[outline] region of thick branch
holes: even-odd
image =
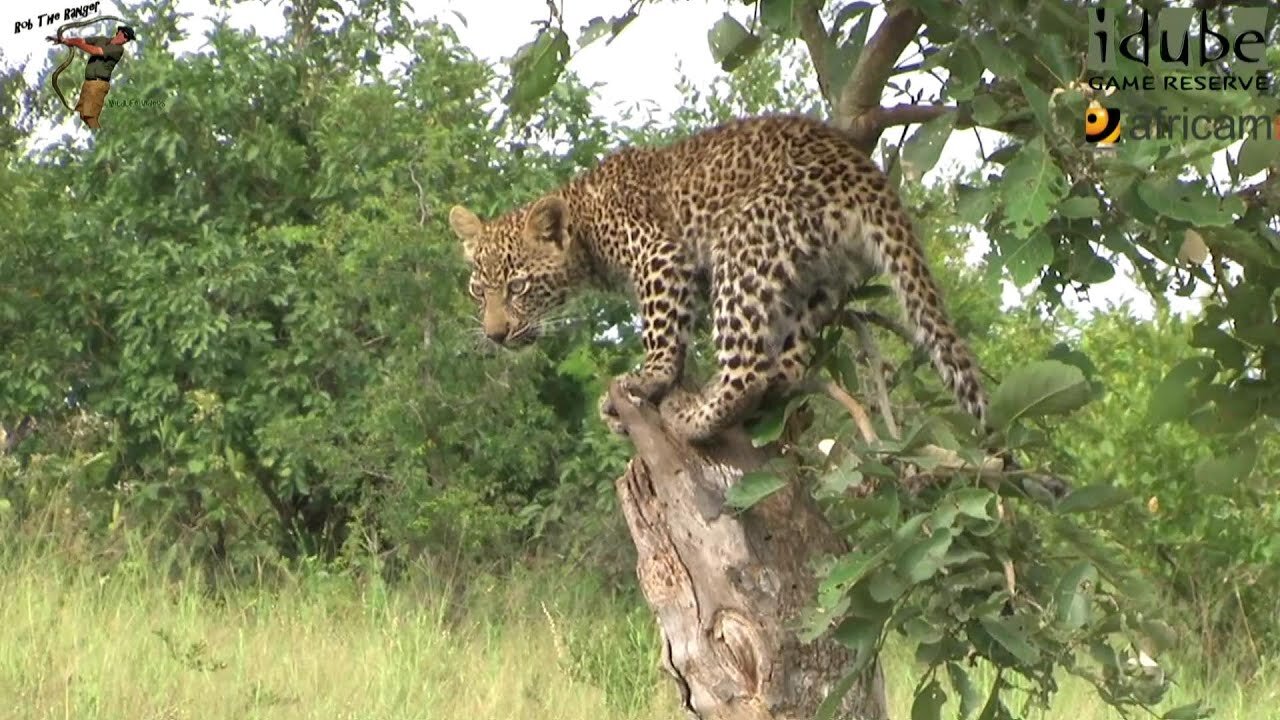
[[[940,105],[898,105],[893,107],[883,108],[877,108],[868,114],[874,118],[875,123],[879,125],[881,131],[890,127],[922,123],[956,110],[955,107]]]
[[[836,124],[850,130],[859,148],[870,154],[883,131],[891,127],[922,123],[957,110],[956,127],[962,129],[976,126],[971,113],[965,108],[935,104],[903,104],[890,107],[880,107],[883,92],[890,78],[910,68],[895,65],[902,53],[917,36],[924,17],[911,6],[891,4],[888,16],[862,50],[855,67],[842,87],[834,87],[829,68],[830,54],[836,46],[836,40],[822,22],[819,2],[810,0],[795,7],[795,15],[800,37],[806,45],[822,94],[833,105]],[[1027,122],[1015,118],[1001,122],[990,129],[1016,134],[1027,132]],[[998,81],[984,88],[989,92],[1000,90]]]
[[[828,50],[832,44],[832,40],[821,18],[819,11],[820,3],[812,0],[803,3],[795,9],[795,18],[800,32],[800,36],[806,44],[822,95],[826,98],[832,98],[830,83]]]
[[[724,507],[725,492],[747,472],[758,468],[772,456],[772,450],[756,448],[740,428],[726,433],[716,445],[696,449],[668,435],[656,410],[636,407],[615,387],[612,399],[636,449],[627,471],[616,481],[617,494],[638,553],[637,574],[646,599],[656,615],[662,633],[664,669],[675,679],[684,708],[694,717],[706,720],[808,720],[850,665],[850,652],[829,637],[803,644],[792,630],[801,613],[814,602],[817,584],[809,566],[814,554],[841,554],[845,548],[798,477],[788,477],[787,485],[742,514]],[[883,676],[877,662],[847,696],[838,717],[877,720],[888,717]]]
[[[859,146],[868,151],[873,148],[884,128],[878,125],[872,111],[879,110],[884,87],[893,73],[894,66],[903,51],[917,35],[924,18],[921,13],[909,6],[901,6],[891,10],[872,38],[867,42],[844,88],[839,90],[839,98],[836,108],[836,123],[851,130]]]

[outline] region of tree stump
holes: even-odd
[[[676,682],[684,708],[698,720],[809,720],[852,663],[851,652],[825,637],[806,645],[793,632],[800,612],[814,603],[817,585],[809,561],[822,553],[841,553],[845,548],[802,483],[796,480],[741,514],[724,507],[725,491],[747,472],[760,467],[777,451],[757,448],[741,428],[725,434],[714,446],[694,447],[668,434],[655,408],[635,405],[614,387],[613,404],[635,447],[635,455],[616,485],[618,497],[638,553],[637,574],[646,599],[658,618],[663,644],[663,666]],[[837,717],[878,720],[888,717],[883,673],[876,660],[845,697]]]

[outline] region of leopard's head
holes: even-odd
[[[568,204],[558,196],[549,196],[487,223],[462,206],[452,207],[449,216],[450,225],[463,244],[464,253],[472,269],[468,290],[480,306],[484,334],[497,345],[517,347],[531,343],[542,333],[541,321],[563,304],[582,280],[582,251],[573,243]]]

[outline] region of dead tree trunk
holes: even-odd
[[[635,447],[635,456],[615,487],[638,553],[637,575],[646,598],[657,616],[663,640],[663,665],[676,681],[684,708],[698,720],[809,720],[851,664],[851,654],[827,638],[804,645],[793,631],[798,614],[815,600],[816,580],[808,569],[815,554],[839,552],[844,548],[801,482],[793,482],[742,514],[723,507],[726,488],[770,458],[770,452],[755,448],[742,430],[733,431],[714,447],[697,450],[667,434],[656,411],[635,406],[615,391],[614,403]],[[837,717],[878,720],[888,717],[883,674],[877,661],[847,695]]]

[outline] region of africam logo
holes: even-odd
[[[1113,108],[1108,108],[1093,100],[1086,109],[1084,119],[1084,139],[1090,143],[1105,146],[1114,145],[1121,137],[1120,119],[1120,110]]]
[[[1118,108],[1104,106],[1094,99],[1084,111],[1083,133],[1085,141],[1099,148],[1111,148],[1125,135],[1134,140],[1171,140],[1180,142],[1214,140],[1233,142],[1246,139],[1275,141],[1280,139],[1280,117],[1265,114],[1243,115],[1219,114],[1196,114],[1185,111],[1178,113],[1159,106],[1146,111],[1130,112],[1125,128],[1121,128],[1121,112]]]

